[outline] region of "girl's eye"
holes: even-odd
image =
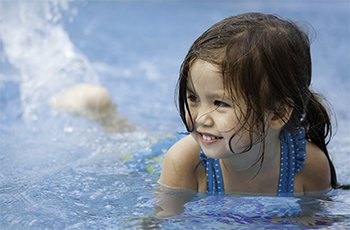
[[[230,106],[226,103],[221,101],[215,101],[214,104],[215,106],[222,107],[227,107]]]
[[[189,101],[193,102],[197,102],[200,100],[194,95],[190,95],[187,97]]]

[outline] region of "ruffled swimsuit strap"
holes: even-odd
[[[224,194],[224,188],[220,163],[220,159],[215,159],[209,158],[205,155],[203,151],[201,149],[200,153],[200,157],[202,164],[205,168],[206,169],[207,185],[207,192],[211,194]]]
[[[294,178],[295,174],[299,172],[303,166],[305,162],[306,152],[306,145],[305,134],[304,129],[301,128],[295,131],[290,131],[286,130],[282,132],[280,136],[281,144],[281,157],[280,176],[278,192],[278,196],[292,196],[294,189]]]

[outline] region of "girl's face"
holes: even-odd
[[[250,138],[247,131],[241,128],[239,121],[242,115],[239,109],[234,104],[230,95],[225,91],[222,80],[222,75],[216,66],[203,60],[197,59],[192,64],[189,73],[189,80],[187,84],[187,99],[188,105],[192,118],[194,127],[191,134],[208,157],[218,159],[226,158],[232,156],[236,153],[242,152],[246,147],[250,145]],[[191,123],[188,113],[186,117],[188,126],[191,128]],[[231,144],[233,152],[229,149]],[[230,138],[235,135],[232,139]]]

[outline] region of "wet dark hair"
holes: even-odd
[[[192,45],[181,66],[180,74],[177,87],[178,101],[178,106],[181,117],[188,131],[193,131],[193,122],[186,98],[187,85],[189,80],[189,71],[193,62],[198,59],[205,60],[221,69],[224,89],[230,94],[233,102],[244,101],[244,108],[238,104],[239,108],[244,115],[240,120],[241,128],[250,132],[250,145],[241,153],[249,151],[254,144],[260,141],[264,142],[265,134],[265,112],[273,112],[286,122],[284,128],[294,132],[303,126],[306,134],[306,139],[315,144],[324,152],[328,159],[331,171],[331,183],[333,188],[338,186],[335,170],[326,147],[332,135],[332,128],[329,114],[320,101],[320,96],[310,91],[309,87],[311,82],[311,65],[310,42],[307,34],[294,22],[282,19],[275,15],[256,13],[247,13],[227,18],[215,24],[202,34]],[[284,117],[286,106],[294,109],[289,119]],[[262,165],[264,157],[264,151],[259,159]],[[186,122],[186,112],[191,123]],[[253,141],[253,134],[258,137]]]

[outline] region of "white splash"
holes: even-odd
[[[18,70],[21,76],[21,83],[20,90],[23,109],[23,116],[26,121],[30,121],[38,118],[38,109],[43,105],[47,105],[47,99],[56,94],[64,88],[80,82],[87,82],[93,84],[99,84],[99,78],[86,57],[78,51],[70,39],[61,22],[62,12],[70,13],[72,18],[77,13],[75,9],[69,10],[68,1],[62,0],[55,0],[51,1],[0,1],[0,41],[3,45],[3,52],[2,56],[6,58],[9,63]]]

